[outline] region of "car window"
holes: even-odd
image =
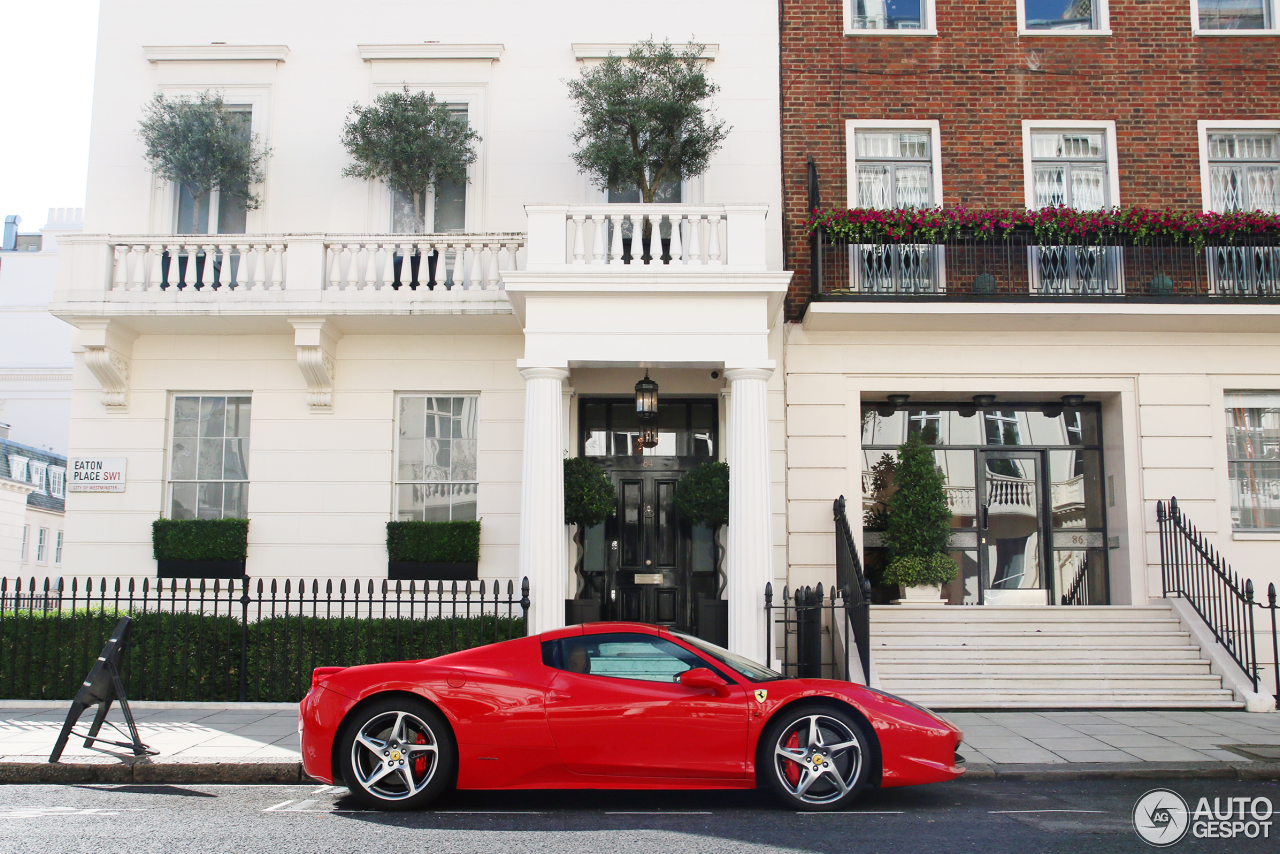
[[[668,683],[677,681],[681,673],[694,668],[706,667],[706,663],[689,651],[665,639],[651,635],[630,633],[610,633],[564,638],[553,642],[556,648],[548,649],[544,643],[544,662],[550,666],[570,672],[615,678]]]

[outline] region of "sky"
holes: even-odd
[[[49,207],[83,207],[84,203],[99,0],[0,0],[0,118],[0,217],[16,213],[22,216],[21,232],[35,232],[45,224]]]

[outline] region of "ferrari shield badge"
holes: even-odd
[[[757,702],[763,704],[767,699],[768,691],[764,689],[758,689],[754,691],[754,696]]]

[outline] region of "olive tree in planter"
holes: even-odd
[[[138,134],[145,147],[144,155],[152,172],[191,193],[196,211],[210,193],[217,189],[221,203],[236,201],[247,210],[257,209],[262,201],[250,188],[264,180],[264,163],[271,151],[260,146],[258,135],[248,132],[247,113],[228,109],[221,94],[207,91],[192,99],[184,97],[168,98],[159,93],[144,108],[144,116],[139,125]],[[209,228],[216,228],[216,221],[210,217]]]
[[[601,467],[588,457],[565,458],[563,465],[565,523],[577,526],[574,537],[576,547],[575,570],[577,588],[573,599],[566,600],[566,623],[571,624],[598,621],[601,617],[601,600],[585,596],[584,559],[585,561],[583,538],[585,530],[602,523],[615,512],[617,501],[615,487]]]
[[[637,187],[643,203],[652,203],[661,189],[705,172],[713,155],[719,150],[730,129],[714,116],[707,102],[719,89],[707,78],[699,58],[706,46],[689,42],[680,52],[664,41],[661,45],[649,40],[634,45],[626,57],[611,55],[598,65],[583,68],[578,78],[568,81],[569,93],[580,115],[571,139],[580,147],[572,154],[576,165],[603,190],[625,191]],[[638,235],[633,235],[631,254],[637,261],[641,256]],[[654,249],[651,239],[651,255],[659,258],[662,248]],[[648,222],[644,236],[651,238]]]
[[[343,176],[382,181],[411,200],[416,233],[425,229],[428,188],[438,189],[444,181],[466,182],[468,168],[477,158],[475,145],[482,138],[470,128],[466,120],[453,114],[447,105],[436,100],[433,94],[420,92],[411,93],[407,87],[402,91],[383,92],[370,106],[353,105],[343,129],[342,143],[354,162],[343,171]]]
[[[729,522],[729,491],[730,473],[729,466],[722,462],[706,462],[691,469],[677,483],[674,496],[674,508],[681,518],[693,525],[704,525],[711,530],[715,549],[715,563],[717,575],[717,595],[713,598],[700,597],[695,604],[698,630],[702,638],[727,646],[728,601],[723,598],[727,580],[723,567],[725,549],[720,540],[720,533]]]
[[[481,521],[394,521],[387,523],[388,578],[392,580],[478,580],[478,565]]]
[[[153,554],[157,562],[157,576],[163,578],[214,578],[231,579],[244,577],[246,573],[248,519],[226,518],[222,519],[157,519],[152,524]]]
[[[883,576],[883,583],[901,585],[906,601],[939,601],[941,586],[954,578],[958,568],[946,552],[949,547],[951,514],[944,489],[945,477],[936,467],[933,450],[915,434],[897,449],[899,456],[894,475],[896,490],[891,497],[883,541],[891,558]]]

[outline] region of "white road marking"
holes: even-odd
[[[478,810],[456,810],[454,811],[435,811],[434,814],[439,815],[540,815],[544,813],[538,811],[500,811]]]
[[[277,811],[282,809],[290,804],[295,803],[293,799],[285,801],[263,810],[264,812]]]
[[[848,811],[827,811],[821,812],[801,811],[797,811],[797,815],[809,815],[813,816],[830,815],[856,815],[860,814],[873,815],[903,815],[904,811],[878,811],[850,810]]]
[[[82,815],[115,816],[122,812],[145,811],[145,808],[126,808],[116,809],[94,808],[50,807],[31,807],[6,810],[0,810],[0,819],[12,819],[75,816]]]
[[[989,814],[1023,814],[1046,813],[1073,813],[1104,814],[1109,811],[1097,810],[1069,809],[1035,809],[1033,810],[1013,810],[989,811]]]
[[[711,811],[607,811],[605,815],[712,815]]]

